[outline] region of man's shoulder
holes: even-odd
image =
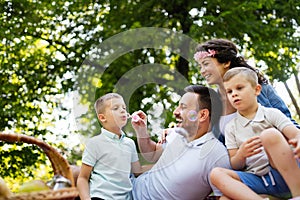
[[[227,156],[228,154],[227,150],[224,144],[221,142],[215,137],[213,137],[213,138],[207,141],[204,146],[205,151],[207,152],[210,158],[215,159],[216,157],[220,157]]]

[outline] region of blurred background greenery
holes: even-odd
[[[186,84],[204,84],[196,64],[191,58],[194,49],[193,42],[202,42],[212,38],[226,38],[236,42],[242,55],[268,76],[272,83],[281,82],[288,94],[289,106],[295,119],[299,122],[299,102],[300,86],[299,82],[300,32],[299,22],[300,2],[293,0],[255,0],[251,1],[235,0],[230,1],[212,0],[201,1],[183,0],[166,0],[88,1],[74,0],[70,1],[10,0],[0,0],[0,7],[0,41],[0,79],[1,83],[0,118],[0,131],[20,133],[37,137],[56,147],[71,164],[80,164],[85,139],[99,133],[99,126],[92,108],[93,101],[98,97],[108,92],[116,91],[125,95],[129,113],[140,109],[148,114],[150,130],[154,139],[161,129],[173,121],[172,112],[179,98],[178,90]],[[40,150],[29,145],[8,144],[0,142],[1,175],[16,189],[20,183],[33,178],[49,179],[51,172],[47,159]],[[116,52],[115,46],[103,46],[105,41],[111,41],[113,36],[146,27],[163,28],[175,33],[175,38],[164,38],[163,45],[156,47],[154,42],[160,39],[159,33],[155,34],[155,29],[151,29],[148,41],[143,45],[142,36],[136,37],[124,36],[121,45],[130,45],[124,54],[119,54],[109,63],[102,63],[107,52]],[[192,39],[193,43],[185,42],[175,44],[171,43],[180,39],[182,35]],[[128,135],[134,138],[130,124],[124,129]],[[138,44],[131,50],[130,46],[134,43]],[[138,71],[140,65],[146,71]],[[179,50],[173,49],[172,45],[178,46]],[[148,79],[155,74],[155,80]],[[155,46],[147,46],[147,42]],[[127,89],[131,89],[129,96]]]

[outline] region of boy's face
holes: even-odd
[[[111,127],[109,128],[117,127],[121,129],[122,128],[126,125],[127,121],[127,115],[126,106],[124,101],[123,98],[114,98],[110,99],[105,102],[105,109],[102,118],[102,122],[104,127]]]
[[[179,127],[185,128],[189,133],[196,133],[195,131],[199,130],[198,129],[198,94],[197,94],[189,92],[183,95],[179,102],[179,106],[175,109],[173,113],[176,119],[178,124],[176,125]]]
[[[234,108],[238,110],[239,111],[243,111],[248,110],[248,109],[253,107],[257,102],[257,97],[260,93],[261,87],[259,84],[255,86],[251,85],[251,84],[248,80],[247,81],[243,75],[236,75],[229,80],[223,83],[227,94],[228,99]]]

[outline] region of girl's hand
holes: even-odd
[[[131,122],[132,126],[136,133],[139,138],[148,138],[150,137],[147,132],[147,117],[145,113],[142,111],[141,110],[134,112],[131,116]]]
[[[156,151],[162,151],[163,149],[163,145],[162,141],[158,141],[156,144]]]

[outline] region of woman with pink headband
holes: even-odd
[[[230,69],[236,67],[245,67],[250,69],[256,72],[258,76],[259,84],[263,85],[261,93],[258,97],[258,102],[262,105],[266,107],[273,107],[278,109],[288,117],[289,117],[294,124],[300,129],[300,126],[292,119],[291,114],[288,108],[282,99],[277,93],[273,87],[269,84],[267,79],[256,69],[252,67],[246,62],[244,58],[238,55],[238,51],[236,45],[232,42],[228,40],[224,39],[213,39],[201,44],[197,46],[196,51],[194,58],[198,63],[200,67],[200,73],[206,80],[209,85],[218,85],[218,91],[221,96],[224,103],[224,108],[223,115],[220,121],[220,130],[222,134],[220,136],[220,140],[223,141],[224,139],[224,128],[227,123],[236,116],[236,110],[232,107],[227,98],[223,83],[223,75]]]

